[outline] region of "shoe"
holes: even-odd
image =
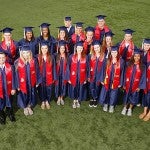
[[[62,98],[60,101],[61,106],[62,105],[64,105],[64,100]]]
[[[129,108],[127,112],[127,116],[132,116],[132,109]]]
[[[113,113],[114,111],[114,106],[112,105],[110,105],[109,109],[109,113]]]
[[[48,101],[46,101],[46,108],[49,109],[50,109],[50,105]]]
[[[147,114],[143,113],[139,115],[139,119],[143,119],[146,115]]]
[[[33,110],[29,107],[27,108],[29,115],[33,115]]]
[[[6,124],[6,116],[4,111],[2,110],[0,110],[0,124]]]
[[[89,107],[93,107],[93,102],[95,102],[91,99],[89,103]]]
[[[80,104],[78,100],[77,99],[76,106],[78,108],[80,108]]]
[[[143,120],[144,121],[149,121],[150,119],[150,115],[146,115]]]
[[[57,101],[57,105],[60,105],[61,104],[61,100],[59,98]]]
[[[8,118],[9,118],[11,122],[15,122],[16,120],[14,115],[13,110],[12,108],[8,108],[7,106],[6,111],[6,116],[8,116]]]
[[[108,104],[104,104],[103,109],[103,111],[107,112],[108,110]]]
[[[24,115],[27,116],[29,115],[29,113],[27,108],[24,108]]]
[[[121,113],[122,115],[126,115],[127,109],[128,108],[124,107]]]
[[[42,101],[41,108],[42,109],[44,110],[45,108],[45,103],[43,102]]]
[[[141,105],[140,103],[135,106],[139,107],[141,106]]]
[[[76,106],[76,102],[74,101],[72,105],[72,106],[75,110]]]
[[[93,104],[93,108],[94,106],[96,109],[97,105],[97,100],[94,100]]]

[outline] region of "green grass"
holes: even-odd
[[[14,149],[23,150],[33,149],[37,150],[40,149],[44,150],[48,149],[61,150],[59,149],[68,150],[111,150],[148,150],[150,146],[150,126],[149,122],[144,122],[138,119],[138,115],[142,112],[143,108],[135,108],[132,117],[122,116],[120,113],[123,105],[118,105],[114,114],[104,113],[100,105],[98,108],[92,109],[88,107],[88,102],[83,102],[80,109],[74,110],[71,107],[71,100],[67,97],[65,107],[58,107],[53,100],[51,110],[41,110],[39,104],[35,107],[33,116],[25,117],[22,110],[16,110],[16,115],[17,123],[12,123],[8,120],[6,126],[0,126],[0,150]],[[122,30],[125,28],[131,28],[136,31],[134,34],[134,41],[137,46],[141,46],[142,38],[149,37],[150,32],[150,23],[149,8],[150,4],[149,0],[109,0],[105,1],[95,0],[94,1],[88,0],[77,1],[65,0],[58,1],[48,0],[26,0],[22,1],[16,0],[6,0],[4,1],[0,0],[1,3],[0,8],[1,15],[0,22],[0,29],[1,29],[7,26],[14,28],[13,35],[14,39],[19,41],[23,36],[23,31],[22,27],[27,26],[34,26],[35,35],[39,36],[39,30],[38,26],[43,22],[48,22],[52,24],[51,28],[51,32],[56,38],[57,32],[56,26],[63,25],[63,18],[66,16],[72,16],[73,22],[81,21],[85,22],[85,26],[90,25],[95,26],[96,22],[95,16],[99,14],[103,14],[107,15],[106,21],[108,25],[113,31],[116,34],[114,38],[114,43],[120,42],[123,38],[123,34]]]

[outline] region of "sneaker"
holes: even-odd
[[[76,102],[74,101],[72,105],[72,106],[75,110],[76,106]]]
[[[89,103],[89,107],[93,107],[93,102],[95,102],[91,99]]]
[[[78,100],[77,99],[76,106],[78,108],[80,108],[80,104]]]
[[[121,113],[122,115],[126,115],[127,109],[128,108],[124,107]]]
[[[127,112],[127,116],[132,116],[132,109],[129,108]]]
[[[93,108],[94,106],[96,109],[97,105],[97,100],[94,100],[93,104]]]
[[[29,113],[27,108],[24,108],[24,115],[27,116],[29,115]]]
[[[114,111],[114,106],[112,105],[110,105],[109,109],[109,113],[113,113]]]
[[[108,104],[104,104],[103,109],[103,111],[107,112],[108,110]]]
[[[41,108],[42,109],[44,110],[45,108],[45,103],[43,102],[42,101]]]
[[[33,115],[33,110],[29,107],[27,108],[29,115]]]
[[[140,107],[142,105],[139,103],[135,106]]]
[[[50,105],[48,101],[46,101],[45,105],[46,103],[46,108],[49,109],[50,109]]]
[[[64,105],[64,100],[62,98],[60,101],[61,105]]]
[[[60,105],[61,104],[61,100],[59,98],[57,101],[57,105]]]

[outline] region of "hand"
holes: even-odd
[[[14,95],[16,92],[16,90],[11,90],[11,95]]]
[[[141,90],[138,88],[135,90],[138,92]]]
[[[104,82],[101,82],[102,85],[104,85]]]
[[[37,83],[36,88],[39,86]]]
[[[71,81],[69,79],[68,83],[71,84]]]
[[[84,84],[88,83],[86,82],[88,81],[84,81]]]
[[[90,78],[88,78],[88,82],[90,82]]]
[[[20,88],[16,89],[19,91],[20,91]]]
[[[120,88],[122,86],[120,85],[117,87]]]

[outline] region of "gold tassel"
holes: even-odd
[[[40,43],[39,44],[39,54],[41,54],[41,50]]]
[[[4,34],[2,32],[2,41],[4,41]]]

